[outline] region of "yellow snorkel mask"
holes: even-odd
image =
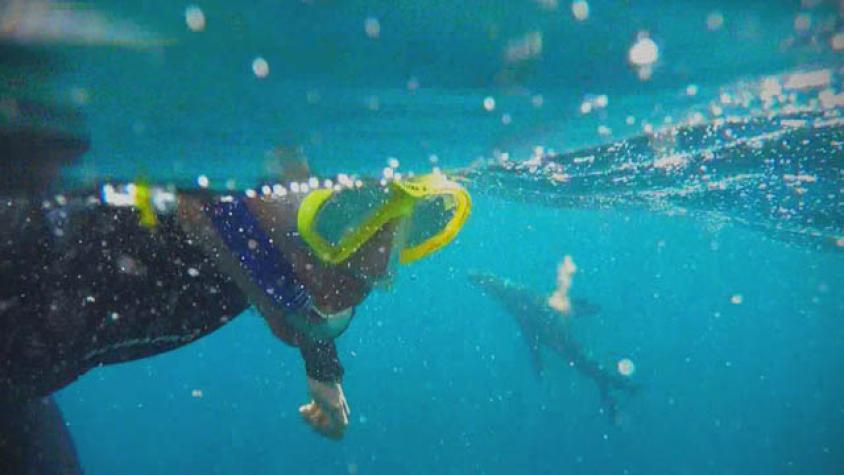
[[[408,241],[399,252],[399,263],[406,264],[418,260],[440,249],[452,241],[459,232],[469,215],[471,208],[471,198],[464,188],[439,173],[432,173],[424,176],[391,182],[385,192],[379,187],[374,187],[379,196],[369,196],[355,203],[355,199],[339,200],[339,195],[360,191],[354,190],[335,191],[331,189],[318,189],[311,192],[301,202],[298,213],[298,230],[302,239],[309,245],[319,259],[326,263],[334,265],[342,263],[351,257],[381,229],[393,220],[411,218],[410,228],[407,232]],[[365,216],[356,224],[351,217],[355,214]],[[372,206],[373,199],[383,202],[376,208]]]

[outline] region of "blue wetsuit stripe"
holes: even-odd
[[[237,258],[240,265],[273,302],[287,311],[299,312],[309,304],[309,296],[303,284],[297,279],[292,265],[272,244],[269,238],[242,199],[236,199],[230,202],[220,202],[207,206],[207,213],[221,238],[231,253]]]

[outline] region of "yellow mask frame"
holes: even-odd
[[[297,219],[297,224],[300,235],[322,261],[334,265],[342,263],[351,257],[385,225],[395,219],[410,217],[413,213],[416,202],[422,199],[438,196],[450,197],[453,201],[454,214],[439,233],[415,246],[402,249],[399,255],[399,263],[406,264],[418,260],[444,247],[454,239],[464,224],[471,211],[471,197],[463,187],[438,173],[434,173],[415,178],[390,183],[390,199],[365,219],[363,223],[343,235],[337,244],[332,244],[316,231],[314,223],[321,209],[334,194],[333,189],[319,189],[311,191],[303,200],[299,207]]]

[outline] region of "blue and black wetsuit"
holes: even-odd
[[[103,204],[92,194],[45,202],[26,199],[0,200],[0,276],[0,401],[24,401],[50,394],[96,366],[142,358],[180,347],[217,329],[249,307],[247,298],[230,277],[217,269],[215,262],[185,234],[173,216],[162,215],[154,231],[140,225],[137,211],[130,207],[116,207]],[[297,337],[309,377],[325,381],[340,381],[343,372],[332,341],[314,342]]]

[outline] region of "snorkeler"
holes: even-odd
[[[170,191],[137,184],[121,187],[106,184],[96,193],[78,193],[43,201],[26,197],[6,198],[0,210],[4,224],[0,235],[0,399],[27,400],[50,394],[96,366],[146,357],[185,345],[219,328],[253,304],[264,317],[275,335],[301,351],[312,401],[299,409],[304,419],[321,434],[339,439],[349,421],[349,410],[341,384],[344,373],[333,341],[348,327],[357,306],[378,281],[388,276],[391,258],[410,263],[449,243],[469,213],[469,194],[439,173],[390,183],[387,188],[340,185],[297,193],[275,185],[275,192],[234,196],[202,191]],[[439,210],[451,219],[435,232],[425,234]],[[366,218],[350,227],[336,224],[354,213],[351,206]],[[422,208],[424,216],[410,220]],[[443,200],[455,206],[439,207]]]

